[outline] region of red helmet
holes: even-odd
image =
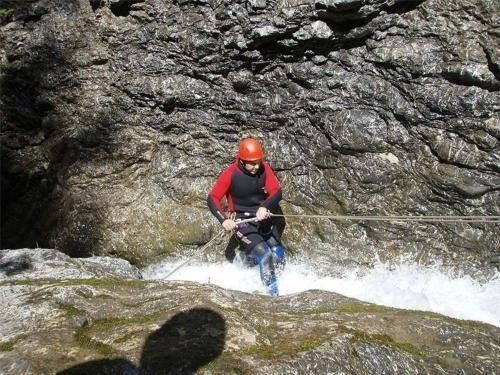
[[[240,160],[249,161],[253,161],[262,160],[264,157],[264,151],[259,141],[255,139],[251,138],[246,138],[240,141],[237,155]]]

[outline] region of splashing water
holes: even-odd
[[[289,262],[279,278],[280,295],[284,295],[312,289],[318,289],[336,292],[347,296],[374,303],[399,308],[430,311],[439,313],[455,318],[482,321],[500,327],[500,273],[486,283],[481,284],[468,276],[452,277],[438,267],[427,268],[417,264],[402,264],[396,267],[383,264],[377,265],[367,273],[361,275],[356,271],[351,271],[339,278],[319,275],[308,265]],[[149,267],[142,272],[145,279],[181,280],[215,284],[224,288],[248,292],[264,292],[257,267],[249,268],[239,263],[206,264],[185,266],[166,279],[166,275],[177,266],[180,263],[163,263]]]

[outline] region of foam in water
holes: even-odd
[[[279,278],[280,295],[296,293],[312,289],[318,289],[336,292],[347,296],[382,305],[400,308],[437,312],[454,318],[483,321],[500,327],[500,274],[485,283],[481,284],[468,276],[452,277],[438,267],[429,268],[416,264],[402,264],[396,267],[383,264],[378,264],[367,273],[360,275],[354,270],[339,278],[319,275],[310,266],[290,262]],[[264,292],[257,267],[249,268],[237,262],[233,263],[191,265],[183,267],[170,276],[167,280],[180,280],[214,284],[224,288],[248,292]],[[145,269],[143,274],[146,279],[163,279],[178,263],[162,263]]]

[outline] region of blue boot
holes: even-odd
[[[250,255],[251,259],[253,259],[255,263],[259,265],[260,275],[262,281],[266,289],[267,294],[271,296],[278,296],[279,292],[277,282],[277,280],[274,268],[274,256],[272,250],[264,243],[263,243],[256,246],[252,251]]]
[[[273,266],[273,257],[272,253],[269,249],[266,253],[261,259],[259,263],[260,275],[262,281],[266,289],[267,294],[271,296],[278,296],[279,294],[277,283],[276,275]]]
[[[271,296],[279,296],[279,292],[278,287],[276,276],[273,274],[271,277],[266,280],[263,280],[264,286],[265,284],[267,294]]]

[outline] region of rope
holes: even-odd
[[[217,234],[201,248],[198,250],[197,254],[202,253],[217,239],[223,236],[226,232],[224,229]],[[176,272],[181,268],[185,266],[194,260],[195,256],[192,256],[185,261],[180,264],[167,274],[164,278],[166,279],[170,276]],[[234,220],[238,224],[249,222],[253,222],[257,221],[257,217],[253,217],[251,218]]]
[[[204,252],[208,247],[211,244],[217,239],[221,237],[225,234],[225,230],[223,229],[217,234],[200,249],[198,250],[197,254],[200,253]],[[193,261],[195,257],[193,256],[192,256],[169,272],[164,278],[166,279],[180,269],[189,263]]]
[[[326,219],[343,220],[366,221],[391,221],[414,222],[442,222],[455,223],[459,222],[476,223],[499,223],[500,216],[408,216],[410,215],[404,216],[366,216],[344,215],[318,215],[296,214],[288,214],[284,215],[276,214],[271,214],[272,217],[309,218]]]
[[[361,221],[391,221],[414,222],[437,222],[454,223],[458,222],[477,223],[500,223],[500,216],[408,216],[366,216],[344,215],[321,215],[299,214],[270,214],[271,217],[282,217],[297,218],[320,219],[346,220]],[[226,233],[224,229],[217,234],[200,249],[197,254],[204,252],[215,240],[221,237]],[[194,260],[194,255],[177,266],[165,276],[165,280],[181,268],[185,266]],[[245,219],[235,221],[238,224],[257,221],[256,217]]]

